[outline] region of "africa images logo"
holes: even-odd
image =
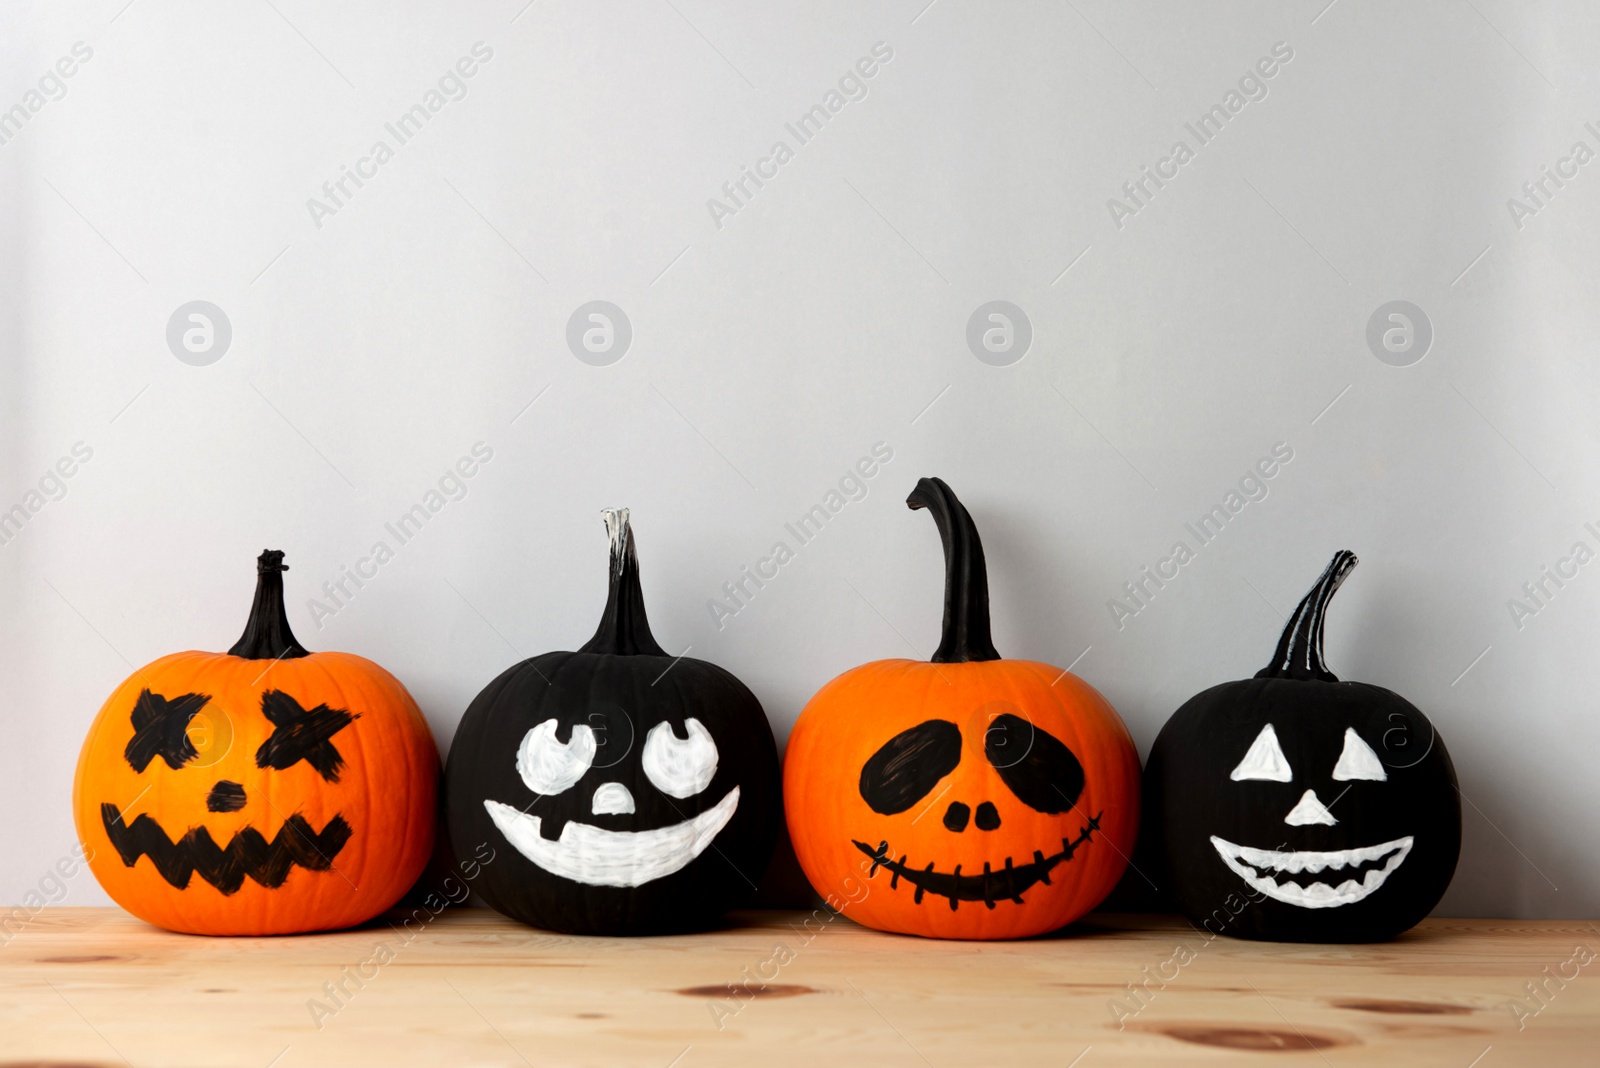
[[[471,45],[470,55],[463,55],[437,79],[436,86],[425,91],[419,101],[383,127],[395,144],[381,138],[373,143],[366,154],[357,159],[353,168],[342,164],[340,175],[322,184],[323,200],[313,196],[307,199],[306,206],[311,220],[317,230],[323,229],[324,218],[338,214],[368,181],[377,177],[380,168],[394,158],[398,147],[406,144],[420,134],[426,125],[451,102],[465,99],[469,91],[468,83],[494,56],[494,50],[482,40]]]
[[[741,166],[739,175],[721,186],[722,198],[712,197],[707,200],[707,210],[718,231],[725,225],[724,220],[737,215],[766,183],[778,176],[781,168],[795,158],[798,148],[807,144],[821,133],[825,126],[851,102],[865,100],[868,95],[867,81],[875,77],[894,57],[894,50],[881,40],[871,46],[870,55],[861,57],[836,81],[836,87],[827,90],[820,101],[801,113],[794,121],[784,124],[785,132],[795,141],[792,148],[787,138],[776,139],[767,155],[758,158],[752,166]]]
[[[1294,49],[1282,40],[1272,46],[1269,55],[1261,57],[1220,100],[1183,128],[1195,139],[1193,145],[1184,137],[1172,144],[1169,154],[1159,159],[1154,166],[1141,165],[1141,175],[1123,183],[1121,189],[1127,200],[1112,197],[1106,201],[1111,220],[1117,230],[1124,229],[1124,219],[1133,217],[1150,204],[1156,194],[1181,173],[1181,168],[1196,158],[1199,150],[1216,139],[1227,125],[1251,103],[1265,100],[1269,93],[1267,82],[1276,76],[1294,57]]]

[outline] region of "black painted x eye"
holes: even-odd
[[[260,768],[286,769],[303,759],[328,781],[337,783],[344,760],[329,739],[358,717],[343,709],[333,709],[323,703],[307,711],[296,700],[280,691],[270,690],[262,694],[262,712],[275,728],[271,736],[258,748],[255,765]]]
[[[903,812],[928,793],[938,781],[956,768],[960,760],[961,734],[956,724],[943,720],[930,720],[906,730],[890,739],[869,758],[861,771],[859,789],[862,797],[875,812],[887,815]]]
[[[995,718],[985,735],[985,755],[1012,793],[1032,809],[1049,814],[1057,814],[1071,809],[1078,799],[1085,784],[1085,775],[1080,762],[1065,744],[1023,718],[1008,713]]]
[[[208,694],[190,693],[169,700],[145,688],[138,697],[131,716],[135,733],[126,746],[124,755],[133,770],[141,774],[155,757],[160,756],[170,768],[176,770],[199,755],[187,734],[188,723],[211,699]]]

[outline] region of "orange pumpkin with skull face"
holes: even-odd
[[[431,733],[411,696],[391,674],[362,657],[338,652],[308,653],[291,634],[282,601],[282,552],[268,550],[258,561],[258,589],[246,633],[227,654],[184,652],[157,659],[123,682],[102,708],[81,751],[74,789],[75,822],[96,878],[116,903],[148,922],[177,932],[220,935],[261,935],[344,928],[369,919],[395,903],[419,876],[432,850],[439,763]]]
[[[804,708],[788,741],[784,771],[785,807],[794,848],[803,870],[830,907],[869,927],[943,938],[994,939],[1028,936],[1060,928],[1093,908],[1114,888],[1133,850],[1138,825],[1139,763],[1130,735],[1114,709],[1090,684],[1044,663],[1000,659],[990,639],[986,567],[978,534],[966,510],[940,479],[922,479],[907,501],[911,509],[928,508],[939,527],[947,561],[944,637],[931,663],[900,659],[872,662],[845,673],[824,687]]]

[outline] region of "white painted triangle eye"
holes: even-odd
[[[1344,747],[1331,777],[1337,781],[1365,780],[1374,781],[1387,781],[1386,771],[1374,752],[1356,733],[1352,728],[1347,728],[1344,738]]]
[[[1292,780],[1292,772],[1279,744],[1273,725],[1268,723],[1260,732],[1241,761],[1229,776],[1233,781],[1258,780],[1288,782]]]

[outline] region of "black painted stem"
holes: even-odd
[[[284,603],[282,573],[289,568],[283,562],[284,552],[279,550],[264,550],[257,559],[258,580],[249,618],[243,635],[229,650],[229,654],[248,659],[291,659],[311,655],[295,638],[290,628]]]
[[[650,632],[639,579],[639,569],[628,509],[606,509],[602,513],[610,538],[610,578],[607,602],[597,632],[578,652],[623,655],[669,655],[658,645]]]
[[[1283,631],[1272,663],[1257,673],[1255,677],[1337,682],[1338,678],[1327,667],[1323,659],[1323,634],[1326,611],[1332,596],[1359,561],[1351,550],[1339,550],[1312,588],[1301,601]]]
[[[1002,658],[993,645],[991,636],[986,563],[978,532],[968,512],[947,485],[939,478],[921,478],[906,503],[913,510],[927,508],[937,525],[943,546],[946,569],[944,618],[940,645],[930,660],[935,663],[954,663],[998,660]]]

